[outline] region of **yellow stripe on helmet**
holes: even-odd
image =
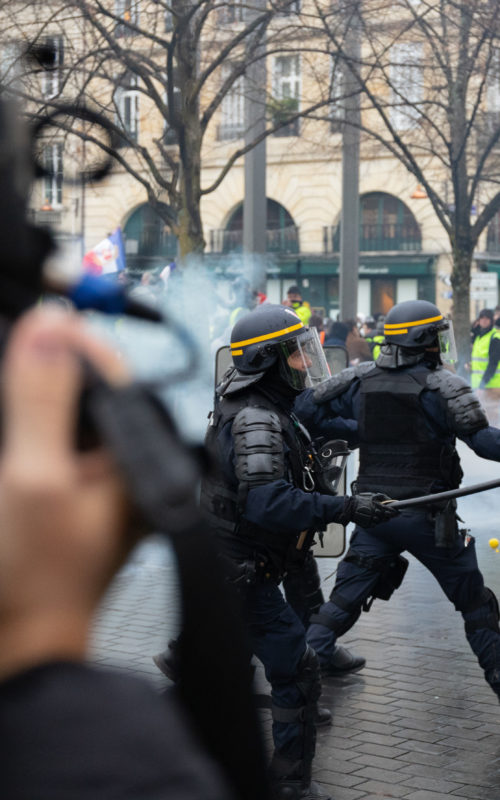
[[[234,348],[242,347],[267,340],[293,332],[305,327],[302,322],[301,322],[293,326],[277,331],[239,342],[231,343],[231,347],[232,355],[240,355],[240,353],[234,353]]]
[[[393,335],[404,334],[408,333],[408,328],[403,328],[405,329],[401,329],[390,331],[385,331],[385,335],[388,336]]]
[[[233,350],[231,354],[236,356],[243,355],[243,350]]]
[[[443,314],[435,317],[411,322],[403,322],[391,324],[384,324],[384,332],[387,332],[387,329],[393,329],[400,328],[403,326],[408,327],[412,327],[430,323],[439,321],[443,320]]]

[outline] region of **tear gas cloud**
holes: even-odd
[[[148,295],[147,289],[136,297],[143,302],[154,302],[170,323],[164,326],[126,317],[115,318],[91,313],[87,321],[111,342],[131,365],[134,375],[139,378],[161,383],[160,394],[182,433],[189,441],[198,442],[203,440],[208,422],[208,414],[213,407],[216,351],[230,342],[231,310],[243,304],[234,287],[235,278],[246,279],[251,287],[255,286],[256,264],[260,258],[253,259],[251,263],[241,257],[224,257],[224,272],[208,267],[202,258],[191,258],[187,267],[174,270],[168,279],[165,291]],[[195,363],[190,366],[193,346],[196,354]],[[188,372],[179,381],[178,373],[188,368]],[[264,268],[264,258],[258,266]],[[280,294],[277,285],[273,293]],[[277,295],[272,301],[280,302]]]

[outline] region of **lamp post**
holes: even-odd
[[[245,270],[253,288],[266,293],[266,240],[267,218],[266,183],[266,141],[264,137],[261,142],[249,150],[244,157],[243,247]],[[244,81],[245,91],[244,101],[245,117],[245,146],[251,145],[257,137],[264,133],[266,128],[266,78],[267,74],[264,52],[265,45],[261,45],[258,51],[253,52],[252,61],[247,68]],[[251,19],[263,13],[266,8],[266,0],[254,0],[246,9],[245,20],[248,24]]]
[[[345,66],[343,70],[343,87],[345,115],[342,131],[342,207],[340,233],[339,298],[341,319],[355,319],[357,312],[359,257],[359,171],[360,149],[360,97],[357,73],[359,69],[361,52],[361,29],[359,16],[360,0],[350,0],[349,7],[351,14],[345,40]]]

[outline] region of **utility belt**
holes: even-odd
[[[240,561],[236,561],[224,555],[221,555],[225,568],[227,581],[236,588],[242,590],[250,586],[269,581],[279,583],[283,577],[278,570],[267,559],[258,557]]]

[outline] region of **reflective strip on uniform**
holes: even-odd
[[[388,328],[392,330],[397,328],[408,327],[412,327],[430,323],[443,320],[443,316],[441,315],[435,317],[409,322],[404,322],[394,323],[390,324],[384,323],[384,331],[387,335]]]
[[[293,326],[277,331],[266,334],[246,340],[238,342],[231,343],[231,349],[241,347],[271,339],[277,337],[282,336],[300,329],[304,327],[303,323],[299,321],[299,323]]]

